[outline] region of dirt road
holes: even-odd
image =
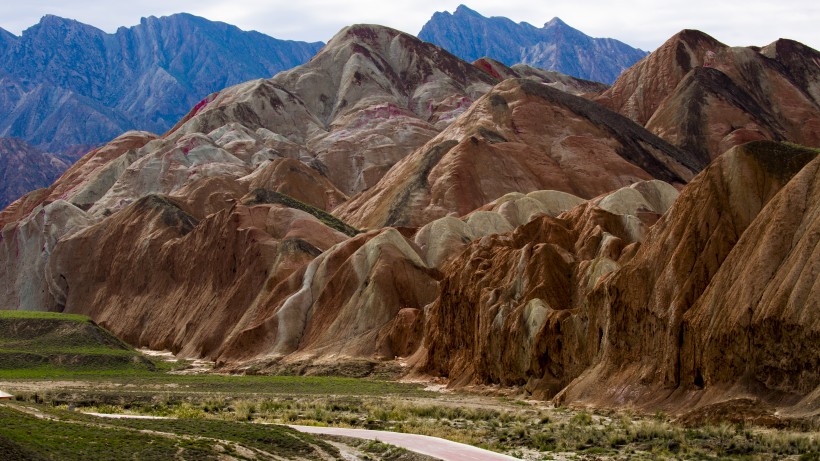
[[[438,438],[421,435],[372,430],[340,428],[290,425],[291,427],[305,433],[335,435],[372,440],[376,440],[446,461],[475,461],[516,460],[516,458],[471,446]]]

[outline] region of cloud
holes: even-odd
[[[357,0],[304,0],[300,1],[266,0],[140,0],[128,2],[111,2],[107,0],[75,0],[71,2],[52,0],[38,0],[27,2],[3,2],[0,6],[0,26],[16,34],[39,21],[44,14],[53,14],[78,20],[112,33],[117,27],[138,24],[140,17],[166,15],[185,12],[236,25],[245,30],[256,30],[278,38],[314,41],[326,41],[344,26],[356,23],[374,23],[393,27],[415,35],[435,11],[454,11],[458,4],[464,3],[485,16],[506,16],[517,22],[526,21],[538,27],[556,15],[570,25],[592,36],[614,38],[647,50],[654,49],[672,35],[685,28],[699,29],[730,45],[765,45],[781,37],[791,38],[816,48],[820,43],[820,8],[815,1],[794,0],[787,1],[732,0],[721,2],[710,0],[673,0],[664,2],[661,8],[656,1],[636,0],[629,2],[558,0],[547,2],[508,0],[504,2],[484,0],[433,1],[429,0],[384,2]]]

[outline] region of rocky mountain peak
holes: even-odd
[[[478,17],[482,17],[479,13],[471,9],[465,5],[464,4],[460,4],[456,9],[453,14],[454,16],[456,15],[469,16]]]
[[[558,17],[554,17],[549,21],[544,24],[544,28],[546,29],[551,28],[570,27],[562,20]]]
[[[549,70],[554,70],[575,77],[607,83],[613,82],[622,71],[647,54],[616,40],[592,38],[569,26],[558,18],[554,18],[541,29],[525,22],[517,23],[505,17],[486,17],[462,5],[454,14],[436,13],[424,26],[419,34],[421,39],[441,46],[464,60],[474,61],[486,55],[509,66],[520,63]]]

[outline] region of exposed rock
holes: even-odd
[[[377,354],[389,358],[407,353],[413,338],[399,338],[398,332],[420,332],[413,313],[436,298],[437,272],[428,268],[412,243],[397,230],[388,228],[363,234],[348,240],[319,255],[307,268],[261,298],[261,302],[247,311],[226,341],[218,360],[228,363],[251,359],[269,365],[278,361],[330,360],[337,361],[360,357],[372,357]]]
[[[633,244],[642,240],[648,227],[635,215],[644,210],[648,202],[657,202],[654,212],[662,213],[669,200],[657,201],[657,197],[673,197],[677,192],[669,184],[653,181],[584,203],[557,217],[543,215],[512,231],[479,239],[468,245],[464,251],[443,266],[444,275],[438,298],[428,309],[428,320],[424,346],[417,366],[428,373],[447,376],[452,385],[475,383],[495,383],[524,386],[539,397],[551,397],[584,371],[596,356],[606,319],[586,312],[585,297],[610,273],[616,270],[631,257]],[[598,207],[602,202],[624,214],[616,214]]]
[[[663,404],[673,409],[708,404],[728,397],[751,396],[780,407],[798,404],[801,398],[812,394],[820,383],[817,364],[820,359],[816,346],[820,323],[817,318],[817,229],[820,224],[816,201],[820,162],[817,152],[768,142],[756,142],[737,147],[723,155],[688,186],[668,214],[654,227],[648,239],[629,264],[612,276],[590,299],[591,307],[610,316],[599,363],[564,392],[563,399],[656,406]]]
[[[519,64],[509,67],[500,62],[488,57],[483,57],[473,62],[473,65],[499,80],[504,80],[508,78],[527,78],[569,93],[579,95],[590,93],[599,93],[605,91],[609,86],[601,83],[569,76],[556,71],[549,71],[533,67],[523,64]]]
[[[554,70],[574,77],[606,83],[612,83],[621,72],[645,56],[646,52],[631,47],[619,41],[608,38],[592,38],[569,26],[558,18],[553,18],[540,29],[527,23],[516,23],[504,17],[485,17],[461,4],[454,13],[438,12],[424,25],[419,35],[421,39],[438,45],[467,61],[474,61],[487,55],[509,66],[520,63],[543,69]]]
[[[68,166],[65,162],[50,154],[44,153],[25,142],[19,139],[0,138],[0,209],[4,208],[9,204],[32,190],[49,186]]]
[[[786,140],[809,146],[820,146],[820,53],[797,42],[781,40],[762,49],[753,47],[728,47],[700,31],[684,30],[671,38],[649,56],[625,72],[612,86],[595,100],[646,126],[648,130],[696,156],[700,170],[717,156],[733,146],[760,139]]]
[[[449,377],[451,384],[484,383],[518,384],[539,397],[557,396],[558,402],[606,405],[628,405],[676,412],[714,404],[728,399],[751,398],[788,413],[817,412],[820,352],[816,347],[820,326],[817,316],[818,247],[820,158],[817,151],[769,142],[756,142],[737,147],[722,156],[684,188],[680,196],[646,236],[646,230],[672,201],[674,192],[652,181],[596,199],[556,218],[543,216],[513,231],[475,241],[445,266],[439,297],[429,309],[425,343],[418,356],[418,369]],[[615,216],[600,207],[627,213]]]
[[[50,287],[58,304],[65,307],[65,311],[88,315],[132,344],[171,350],[191,357],[214,357],[237,322],[271,290],[297,272],[322,251],[346,239],[344,235],[329,229],[310,214],[280,205],[263,204],[248,206],[238,204],[209,216],[200,221],[174,201],[160,195],[148,195],[105,220],[61,240],[49,259]]]
[[[451,213],[461,216],[510,192],[527,192],[550,189],[566,192],[584,198],[590,198],[642,180],[657,179],[682,185],[692,178],[695,168],[688,154],[675,148],[623,117],[586,100],[526,79],[510,79],[501,83],[473,105],[465,115],[435,138],[394,167],[378,185],[353,198],[336,210],[339,215],[358,227],[403,226],[420,226]]]

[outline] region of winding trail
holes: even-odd
[[[407,449],[422,454],[438,458],[444,461],[486,461],[517,460],[517,458],[486,450],[472,446],[439,438],[421,435],[373,430],[325,427],[291,425],[288,427],[307,433],[343,436],[371,440],[376,440]]]

